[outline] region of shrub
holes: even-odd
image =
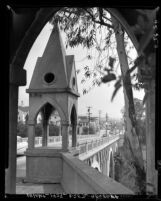
[[[81,134],[88,134],[88,130],[89,130],[89,134],[95,134],[96,132],[95,128],[93,127],[87,128],[89,127],[83,127],[83,133]]]
[[[17,135],[21,137],[27,137],[28,136],[27,131],[27,125],[26,124],[22,124],[24,123],[20,121],[19,123],[18,121],[17,130]]]
[[[59,126],[51,124],[49,126],[49,136],[59,136]]]
[[[28,126],[22,122],[18,122],[17,129],[17,135],[21,137],[28,137],[27,128]],[[49,127],[49,135],[52,136],[59,136],[59,126],[54,125],[50,124]],[[35,137],[39,137],[42,136],[42,125],[43,124],[39,123],[35,125]]]
[[[35,137],[39,137],[42,136],[42,127],[41,123],[37,124],[35,126]]]

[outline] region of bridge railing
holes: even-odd
[[[112,135],[114,136],[110,136],[98,139],[92,140],[88,142],[83,143],[79,145],[79,154],[82,154],[87,153],[87,152],[92,150],[98,147],[99,146],[100,146],[106,143],[111,141],[112,140],[116,138],[118,138],[119,135]]]
[[[48,143],[51,143],[58,142],[62,141],[62,136],[49,136],[48,139]],[[99,136],[96,134],[92,134],[94,135],[77,135],[77,139],[79,140],[80,139],[93,138]],[[41,144],[42,144],[42,137],[35,137],[35,143],[36,145]],[[22,142],[27,142],[28,141],[28,137],[24,138],[22,138]],[[69,138],[70,139],[73,137],[70,135]]]
[[[128,195],[133,195],[134,193],[129,189],[118,182],[109,177],[105,176],[95,169],[84,163],[84,162],[73,156],[69,153],[63,153],[61,154],[62,166],[62,175],[61,184],[66,194],[106,194],[112,197],[112,193],[114,195],[120,194],[119,195],[125,194]]]
[[[88,137],[88,141],[91,137],[91,140],[87,142],[87,141],[80,144],[79,146],[80,150],[80,154],[85,153],[86,153],[91,150],[106,143],[111,140],[115,138],[120,135],[113,135],[106,137],[94,139],[94,138],[98,136],[97,134],[95,135],[78,135],[77,138],[79,142],[79,139],[87,139]],[[62,136],[49,136],[48,139],[48,143],[60,142],[62,140]],[[35,145],[41,145],[42,143],[42,137],[35,137]],[[22,138],[23,143],[28,141],[28,138]],[[73,138],[71,137],[73,136],[69,136],[69,139]]]

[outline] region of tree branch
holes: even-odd
[[[103,20],[102,22],[100,21],[95,20],[94,16],[90,13],[87,9],[83,8],[91,17],[93,22],[97,23],[98,24],[103,25],[109,28],[113,28],[111,29],[115,28],[111,25],[107,23],[106,24]]]

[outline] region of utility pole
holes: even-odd
[[[108,122],[108,116],[106,112],[106,124],[105,122],[106,126],[106,137],[107,135],[107,123],[108,125],[107,120]]]
[[[90,111],[92,107],[88,106],[90,107],[87,107],[87,111],[88,119],[88,133],[89,135],[90,125],[91,114],[92,114]]]
[[[99,110],[99,135],[100,133],[100,132],[101,128],[100,130],[101,124],[101,110]]]

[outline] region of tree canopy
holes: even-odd
[[[118,73],[118,68],[119,64],[118,57],[116,49],[116,42],[114,32],[114,28],[112,24],[111,17],[107,9],[102,7],[84,8],[74,8],[64,7],[54,15],[54,17],[49,22],[54,25],[58,23],[60,25],[60,29],[65,32],[66,40],[66,48],[69,47],[73,48],[80,45],[88,50],[87,59],[90,60],[94,59],[95,60],[92,66],[82,66],[82,68],[77,70],[77,74],[83,71],[84,76],[80,82],[85,86],[83,90],[83,94],[87,93],[96,86],[99,86],[103,83],[108,83],[112,81],[115,81],[114,85],[115,89],[111,97],[111,101],[113,99],[122,85],[122,78],[121,73]],[[138,73],[136,69],[141,60],[137,59],[136,62],[130,55],[130,51],[135,48],[130,41],[129,37],[125,33],[125,46],[129,64],[130,69],[128,72],[131,76],[132,82],[131,84],[134,89],[139,90],[145,86],[138,79]],[[85,85],[87,82],[92,84],[88,85],[90,84]]]

